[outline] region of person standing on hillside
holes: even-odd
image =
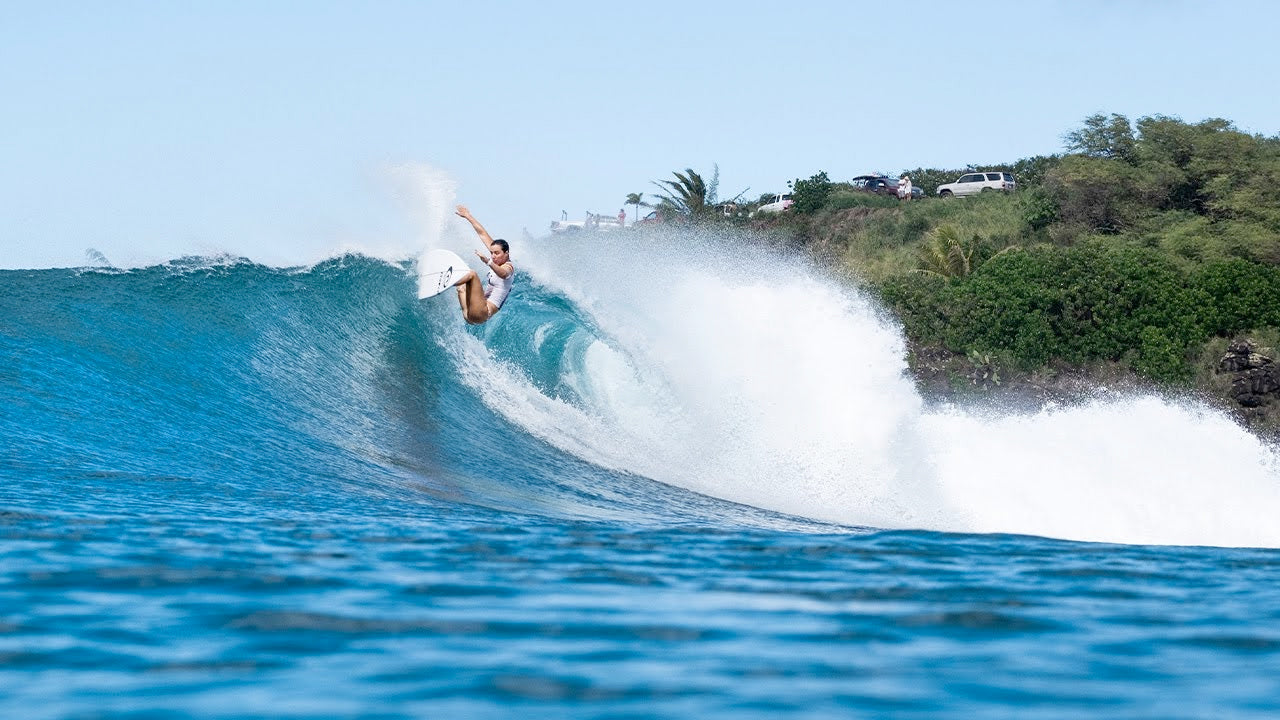
[[[898,184],[897,195],[900,200],[908,200],[912,199],[912,184],[909,176],[904,173],[899,179]]]

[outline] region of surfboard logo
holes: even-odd
[[[436,293],[442,292],[448,287],[447,282],[453,275],[453,268],[451,266],[439,274],[437,282]]]

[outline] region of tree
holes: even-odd
[[[664,191],[660,196],[659,206],[676,214],[694,217],[699,217],[707,213],[709,209],[707,202],[708,194],[708,186],[701,176],[689,167],[683,172],[673,172],[676,180],[652,181],[655,185]]]
[[[635,208],[635,215],[633,219],[633,223],[640,219],[639,210],[639,206],[643,204],[648,205],[642,201],[643,193],[629,193],[625,199],[624,204],[632,204]]]
[[[1153,176],[1119,159],[1078,155],[1070,155],[1045,175],[1044,190],[1048,200],[1057,208],[1054,213],[1057,220],[1083,231],[1116,234],[1133,228],[1140,217],[1153,211],[1160,199],[1166,195],[1168,187],[1159,176]]]
[[[1140,134],[1138,153],[1143,166],[1152,173],[1159,173],[1166,177],[1170,188],[1165,204],[1168,209],[1190,210],[1199,214],[1223,215],[1224,200],[1240,209],[1247,207],[1269,207],[1275,199],[1257,197],[1242,203],[1230,203],[1227,197],[1258,175],[1258,170],[1266,164],[1266,154],[1276,160],[1274,149],[1269,153],[1265,139],[1240,132],[1228,120],[1217,118],[1207,119],[1195,124],[1188,124],[1177,118],[1157,115],[1141,118],[1137,123]]]
[[[927,235],[927,242],[921,250],[921,265],[919,272],[947,278],[966,278],[973,270],[973,258],[977,243],[976,237],[967,242],[961,238],[955,227],[949,224],[945,224],[938,227]]]
[[[1113,113],[1109,117],[1100,113],[1087,117],[1082,128],[1068,133],[1065,137],[1067,149],[1087,156],[1118,159],[1131,163],[1135,163],[1137,141],[1134,130],[1127,117]]]

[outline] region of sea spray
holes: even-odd
[[[847,525],[980,532],[1009,532],[1108,542],[1280,546],[1280,530],[1271,520],[1280,510],[1275,451],[1223,416],[1193,403],[1148,396],[1127,396],[1035,412],[992,413],[955,407],[929,411],[907,376],[901,332],[858,291],[820,267],[726,237],[677,230],[641,235],[603,233],[548,239],[512,249],[515,260],[532,278],[569,296],[590,319],[590,340],[568,383],[579,390],[577,399],[518,400],[541,392],[511,368],[499,383],[485,382],[480,367],[464,374],[496,410],[545,440],[592,462],[740,503]]]
[[[448,220],[453,214],[457,188],[457,182],[445,171],[423,163],[408,163],[388,167],[385,174],[394,184],[394,191],[408,215],[416,222],[419,235],[418,240],[423,248],[442,247]]]
[[[387,170],[387,176],[394,181],[397,193],[406,211],[417,223],[417,256],[420,260],[427,251],[434,249],[449,249],[467,258],[471,256],[471,248],[475,246],[474,235],[468,226],[465,233],[449,232],[460,228],[450,222],[454,215],[457,192],[457,184],[451,175],[442,170],[423,163],[395,165]],[[425,279],[419,275],[419,292],[423,290]]]
[[[1280,507],[1280,486],[1275,451],[1220,414],[1190,402],[1145,395],[1099,398],[1075,406],[1050,408],[1030,414],[976,415],[957,409],[925,415],[921,420],[931,440],[940,485],[965,528],[979,532],[1011,532],[1110,542],[1274,547],[1280,545],[1280,530],[1274,520]]]

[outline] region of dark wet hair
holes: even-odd
[[[503,251],[509,254],[509,246],[508,242],[503,239],[494,239],[493,244],[499,245]]]

